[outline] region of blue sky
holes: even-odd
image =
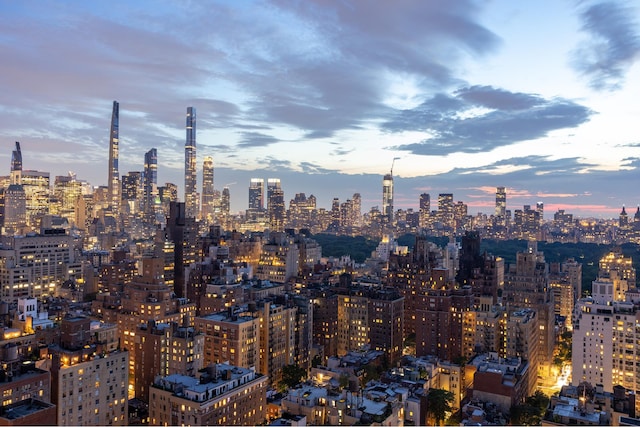
[[[548,218],[559,208],[583,216],[615,217],[624,204],[631,211],[640,203],[640,102],[640,10],[634,1],[557,1],[514,2],[509,0],[283,1],[44,1],[0,2],[0,147],[0,160],[8,173],[13,140],[21,141],[25,169],[49,171],[53,177],[72,171],[95,186],[107,184],[108,130],[112,100],[120,101],[120,173],[142,169],[144,153],[154,146],[158,151],[158,181],[178,183],[182,195],[186,106],[197,107],[198,169],[207,154],[214,157],[216,189],[229,184],[234,212],[247,208],[249,178],[281,177],[286,201],[299,192],[316,195],[319,206],[329,208],[333,196],[343,201],[361,192],[364,210],[381,205],[382,175],[388,172],[395,157],[396,207],[417,209],[420,193],[454,193],[454,199],[468,203],[470,212],[493,212],[495,186],[506,186],[508,210],[543,201]]]

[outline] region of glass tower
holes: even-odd
[[[119,152],[119,104],[117,101],[113,101],[112,115],[110,128],[109,143],[109,158],[108,181],[109,207],[116,218],[119,210],[120,200],[120,184],[118,164]]]
[[[198,211],[198,198],[196,184],[197,180],[196,169],[196,109],[193,107],[187,107],[186,126],[185,161],[185,216],[191,218],[196,218]]]

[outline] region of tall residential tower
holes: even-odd
[[[158,197],[157,174],[157,148],[153,148],[146,153],[145,152],[144,161],[144,215],[146,220],[152,223],[155,222],[156,216],[156,201]]]
[[[198,213],[198,196],[196,186],[197,179],[196,170],[196,109],[193,107],[187,107],[186,126],[185,161],[185,201],[186,217],[192,218],[196,218]]]
[[[120,184],[118,164],[119,152],[119,104],[117,101],[113,101],[112,115],[111,122],[109,140],[109,159],[108,182],[109,208],[117,219],[121,200],[120,197]]]
[[[215,198],[214,191],[214,167],[213,158],[210,156],[206,156],[203,161],[202,178],[202,193],[201,216],[204,221],[209,224],[213,223]]]

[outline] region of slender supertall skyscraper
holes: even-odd
[[[145,220],[151,222],[155,222],[156,212],[156,200],[158,197],[157,174],[157,148],[153,148],[146,153],[145,152],[144,161],[144,212]]]
[[[203,161],[202,176],[203,180],[201,212],[202,219],[208,223],[212,223],[214,214],[214,206],[215,202],[214,191],[214,167],[213,158],[210,156],[206,156]]]
[[[111,112],[111,127],[109,130],[109,182],[108,186],[109,190],[109,207],[116,218],[120,208],[120,174],[118,170],[118,147],[120,140],[119,121],[120,123],[120,105],[117,101],[113,101],[113,109]]]
[[[197,179],[196,168],[196,109],[193,107],[187,107],[186,128],[185,159],[185,213],[187,218],[196,218],[198,213],[198,198],[196,186]]]
[[[109,157],[108,182],[109,204],[110,209],[116,218],[119,211],[121,199],[120,198],[120,184],[118,164],[119,152],[119,104],[117,101],[113,101],[113,105],[111,122],[109,140]]]

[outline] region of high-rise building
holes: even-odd
[[[109,203],[109,207],[117,219],[119,210],[120,204],[120,184],[118,160],[119,158],[119,104],[117,101],[113,101],[112,115],[109,138],[109,157],[108,180]]]
[[[215,364],[199,375],[199,378],[182,375],[159,376],[150,388],[149,425],[260,425],[265,423],[267,409],[266,394],[269,378],[253,370],[226,364]]]
[[[264,209],[264,180],[260,178],[252,178],[250,182],[249,193],[249,199],[248,208],[250,209],[259,211]]]
[[[139,202],[141,202],[140,198],[142,185],[142,173],[139,171],[130,171],[122,176],[121,181],[121,196],[123,205],[126,204],[135,206]],[[137,209],[132,210],[133,213],[137,212]]]
[[[230,190],[228,186],[225,186],[222,191],[220,203],[220,210],[223,216],[225,216],[229,215],[230,211]]]
[[[203,360],[202,355],[203,351],[204,335],[195,331],[193,327],[186,325],[180,325],[176,322],[158,323],[150,319],[146,324],[142,324],[135,332],[137,338],[129,354],[136,353],[133,357],[136,362],[134,373],[135,392],[136,398],[146,402],[149,400],[149,388],[157,375],[170,375],[177,374],[193,376],[203,367]]]
[[[267,181],[267,200],[268,204],[267,209],[269,218],[269,222],[271,230],[280,232],[285,230],[284,229],[285,212],[286,214],[284,199],[284,193],[281,187],[280,179],[276,178],[269,178]]]
[[[383,222],[392,223],[393,221],[393,211],[394,207],[393,204],[394,200],[393,191],[394,191],[393,184],[393,177],[392,173],[384,175],[383,180],[382,214]]]
[[[518,252],[516,256],[516,264],[510,264],[504,278],[503,303],[515,310],[530,308],[536,310],[539,327],[538,366],[540,376],[547,377],[552,364],[555,336],[554,325],[555,321],[553,297],[553,293],[549,285],[549,269],[542,252],[537,251],[537,242],[529,241],[527,252]]]
[[[155,222],[156,210],[156,199],[158,198],[157,175],[157,152],[156,148],[153,148],[146,153],[145,152],[144,163],[144,191],[143,202],[145,219],[150,222]]]
[[[165,217],[169,215],[170,208],[170,202],[178,202],[178,189],[176,184],[172,183],[165,183],[164,186],[159,187],[159,195],[161,206],[162,212]]]
[[[506,217],[506,190],[504,186],[500,186],[496,189],[495,212],[495,216],[497,220],[498,224],[504,226]]]
[[[421,228],[427,227],[430,217],[431,213],[430,200],[430,194],[426,193],[422,193],[419,198],[419,223]]]
[[[166,227],[166,237],[175,244],[175,262],[174,291],[177,296],[183,298],[189,297],[186,287],[185,267],[197,261],[197,225],[194,217],[188,216],[186,212],[186,204],[178,202],[171,202]]]
[[[67,219],[71,225],[75,220],[76,208],[78,201],[78,199],[82,197],[82,181],[77,180],[74,173],[69,172],[69,174],[65,176],[55,176],[53,191],[56,203],[52,203],[51,207],[54,213]],[[120,194],[120,189],[118,189],[118,194]]]
[[[207,366],[211,364],[227,361],[236,366],[247,368],[258,368],[260,360],[260,318],[247,315],[240,315],[231,308],[226,312],[222,312],[194,318],[195,329],[204,335],[203,365]]]
[[[0,282],[2,286],[0,290],[0,296],[2,300],[11,303],[22,297],[31,297],[40,298],[55,294],[58,287],[67,280],[75,281],[81,279],[81,263],[77,262],[74,247],[73,237],[66,234],[64,230],[44,230],[44,234],[19,237],[3,237],[2,242],[3,247],[0,251]]]
[[[40,218],[49,213],[50,199],[50,176],[49,172],[43,172],[32,170],[24,170],[22,173],[22,185],[25,192],[26,202],[27,225],[33,229],[38,225]]]
[[[10,184],[7,188],[3,190],[3,221],[4,233],[8,235],[24,234],[27,222],[26,211],[26,195],[23,186],[19,184]]]
[[[213,158],[210,156],[205,157],[203,162],[202,177],[203,186],[202,191],[201,218],[208,224],[212,224],[213,222],[215,200],[214,193],[214,167]]]
[[[185,161],[185,199],[186,217],[197,218],[198,214],[198,206],[196,164],[196,109],[193,107],[187,107],[186,126]]]
[[[443,225],[444,226],[452,230],[454,226],[454,211],[453,194],[449,193],[441,193],[438,197],[438,216]]]
[[[536,205],[536,212],[537,212],[539,216],[539,220],[540,224],[542,224],[544,219],[544,203],[542,202],[537,202]]]
[[[11,175],[10,173],[11,184],[21,184],[22,164],[22,156],[20,147],[20,143],[16,140],[15,145],[16,149],[12,151],[11,166]]]

